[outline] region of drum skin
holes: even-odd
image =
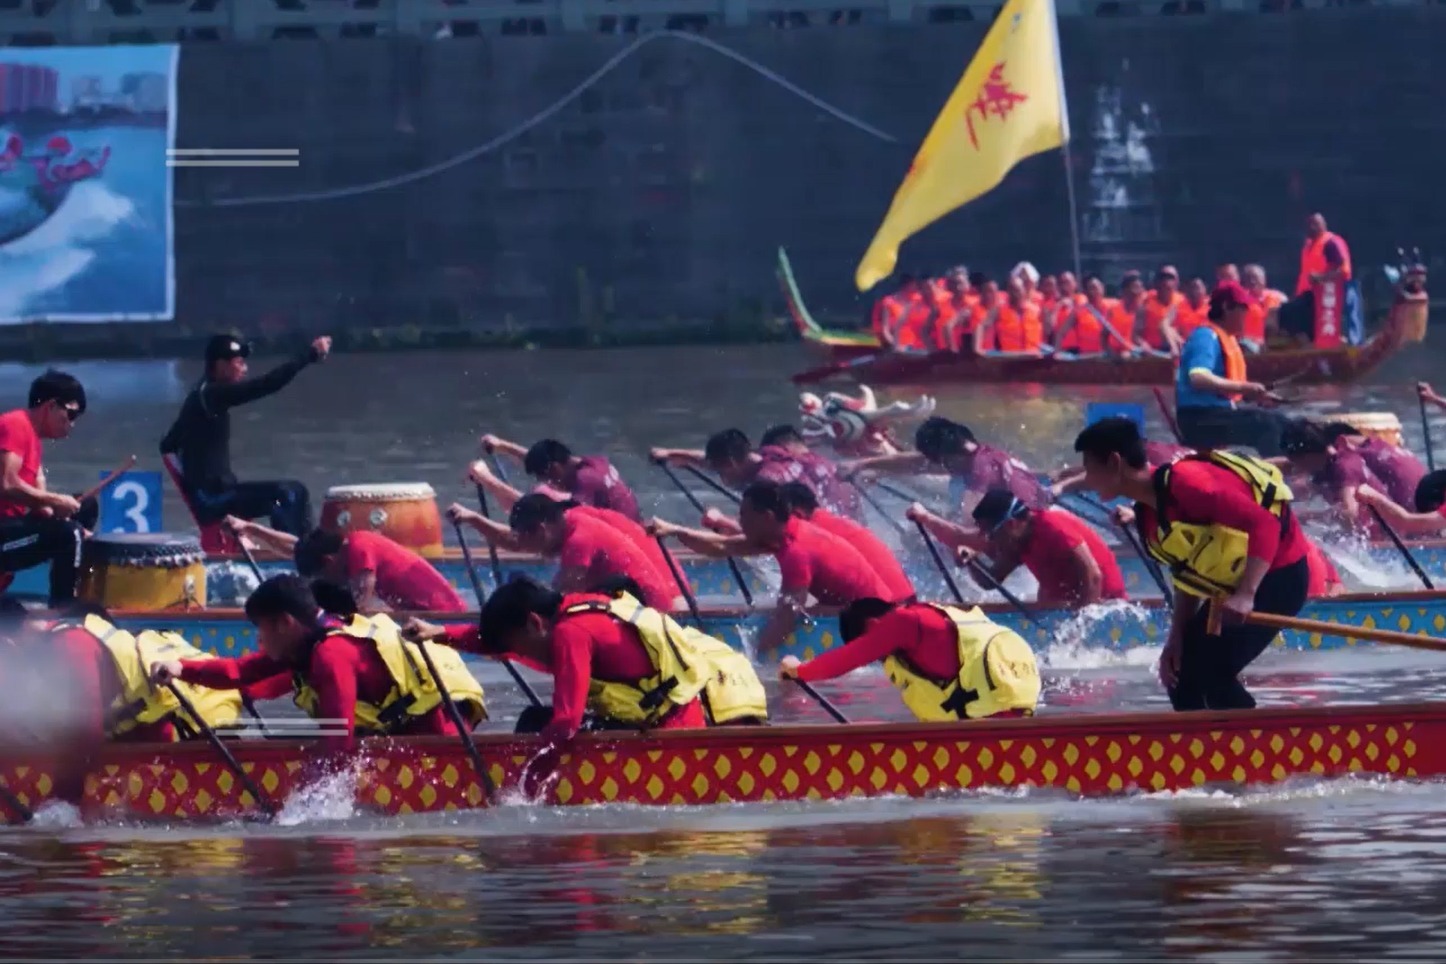
[[[441,558],[443,554],[441,518],[433,488],[425,483],[381,484],[333,487],[327,491],[320,518],[320,527],[336,532],[367,531],[379,533],[429,559]]]
[[[1379,439],[1395,446],[1402,446],[1402,429],[1399,420],[1395,414],[1388,412],[1365,412],[1361,413],[1348,413],[1330,416],[1329,421],[1337,421],[1352,425],[1361,435]]]
[[[173,533],[129,534],[111,533],[97,535],[84,542],[77,590],[79,598],[117,610],[160,610],[205,608],[207,601],[205,555],[197,536]]]

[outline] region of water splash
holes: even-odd
[[[47,800],[34,810],[31,826],[39,828],[54,829],[68,829],[82,827],[85,822],[79,809],[70,803],[57,800]]]
[[[1110,666],[1151,666],[1158,658],[1161,646],[1143,646],[1117,650],[1091,645],[1090,640],[1098,637],[1106,624],[1127,621],[1146,628],[1159,619],[1158,611],[1128,600],[1110,600],[1085,607],[1059,626],[1053,642],[1040,654],[1045,665],[1053,670],[1080,669],[1095,669]]]
[[[345,821],[357,816],[356,802],[358,785],[355,769],[349,768],[336,773],[325,775],[311,783],[298,787],[285,801],[275,821],[276,825],[288,827],[323,821]],[[359,766],[366,766],[365,760],[359,762]]]

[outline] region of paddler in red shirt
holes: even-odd
[[[278,551],[293,555],[298,573],[307,578],[320,577],[349,587],[361,612],[377,612],[389,609],[449,612],[465,612],[467,607],[455,588],[422,556],[380,533],[357,531],[340,533],[317,529],[300,538],[253,522],[228,516],[224,522],[239,536],[249,537]]]
[[[26,408],[0,414],[0,591],[7,587],[16,572],[49,563],[49,604],[56,608],[74,599],[85,521],[93,525],[97,507],[90,502],[85,513],[75,497],[47,489],[42,461],[42,439],[66,439],[86,409],[86,394],[80,382],[65,372],[49,370],[31,382]]]
[[[329,755],[353,751],[358,735],[458,735],[455,727],[439,699],[437,687],[416,647],[425,644],[455,705],[472,725],[487,718],[482,689],[457,652],[441,645],[404,641],[396,624],[385,615],[365,617],[323,611],[309,583],[289,572],[266,579],[245,602],[245,615],[257,628],[260,651],[237,658],[160,660],[151,667],[151,678],[159,685],[174,679],[218,690],[290,684],[297,705],[311,717],[331,727],[321,739],[322,752]]]
[[[1107,501],[1121,496],[1135,500],[1136,521],[1148,552],[1168,566],[1177,588],[1170,630],[1160,660],[1159,675],[1176,710],[1254,708],[1255,702],[1238,675],[1270,645],[1279,630],[1242,621],[1254,610],[1294,617],[1304,605],[1309,585],[1305,540],[1290,505],[1293,496],[1276,467],[1258,459],[1222,451],[1203,453],[1154,469],[1149,466],[1138,427],[1132,420],[1117,417],[1099,420],[1080,433],[1073,448],[1081,453],[1089,487]],[[1207,598],[1221,600],[1224,626],[1218,638],[1209,634]]]
[[[494,655],[512,654],[543,667],[554,676],[552,714],[540,733],[554,745],[572,739],[586,723],[589,729],[681,729],[766,720],[763,690],[745,656],[627,595],[562,594],[525,577],[504,584],[489,597],[480,614],[480,636],[484,650]]]
[[[55,750],[57,761],[53,797],[79,807],[83,796],[85,778],[105,743],[165,743],[200,737],[199,727],[169,690],[150,686],[150,663],[168,658],[215,659],[194,648],[177,633],[146,630],[134,634],[116,627],[110,614],[99,604],[73,601],[55,616],[8,612],[4,632],[14,645],[4,653],[3,674],[9,692],[0,729],[8,739],[12,725]],[[216,731],[238,723],[242,706],[242,694],[182,684],[181,688],[203,722]],[[29,703],[37,698],[54,701],[44,706]]]
[[[763,481],[753,483],[743,492],[738,520],[743,536],[724,536],[701,530],[687,529],[655,518],[651,528],[658,536],[677,536],[684,546],[709,557],[726,557],[737,551],[740,540],[746,545],[765,547],[774,554],[779,566],[781,582],[777,604],[757,639],[758,652],[768,652],[780,645],[796,627],[801,613],[806,613],[810,597],[825,606],[844,606],[863,597],[885,598],[890,592],[878,573],[855,547],[796,516],[780,485]]]
[[[680,590],[668,570],[659,571],[639,547],[625,535],[603,521],[567,511],[563,504],[537,492],[520,498],[509,513],[509,526],[522,550],[558,559],[558,569],[553,585],[561,592],[586,592],[616,574],[635,580],[645,594],[644,603],[665,612],[673,609]]]
[[[616,511],[584,505],[565,498],[554,498],[563,508],[565,515],[591,518],[610,526],[631,541],[649,561],[656,572],[672,575],[667,560],[656,540],[649,536],[641,524]],[[522,545],[513,531],[505,524],[494,521],[458,503],[454,503],[446,509],[449,520],[472,527],[498,548],[522,552]],[[512,497],[505,499],[499,497],[499,504],[509,511],[521,496],[508,487]],[[475,463],[473,477],[478,478]]]
[[[779,678],[816,682],[834,679],[879,660],[910,710],[924,723],[1033,715],[1042,688],[1033,652],[1017,632],[992,622],[978,607],[965,608],[922,603],[899,604],[865,598],[850,605],[839,615],[840,632],[845,644],[804,663],[793,657],[785,657],[780,664]]]
[[[1093,527],[1075,515],[1059,507],[1031,510],[1006,490],[989,490],[974,509],[973,518],[987,541],[987,551],[992,561],[989,572],[1001,584],[1022,563],[1039,583],[1037,601],[1044,606],[1070,608],[1088,606],[1104,600],[1127,598],[1124,580],[1113,553]],[[995,586],[980,584],[988,590]]]
[[[614,510],[640,523],[642,517],[637,498],[608,459],[602,456],[577,456],[563,443],[553,439],[543,439],[528,448],[491,434],[481,436],[481,445],[486,452],[501,452],[521,460],[525,472],[550,489],[566,493],[580,504]]]
[[[795,516],[848,543],[860,553],[884,582],[891,602],[907,602],[915,597],[915,590],[898,559],[885,543],[868,527],[820,508],[811,490],[801,483],[792,482],[781,486],[781,494]],[[703,524],[716,533],[732,536],[742,535],[742,528],[738,521],[725,515],[717,509],[708,509],[703,518]],[[753,545],[745,540],[734,548],[730,543],[730,554],[734,556],[767,554],[767,547]]]

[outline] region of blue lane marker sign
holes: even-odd
[[[161,474],[156,471],[133,471],[127,473],[103,491],[98,497],[100,513],[99,531],[107,533],[152,533],[162,531],[162,489]],[[100,478],[104,478],[109,472],[101,471]]]
[[[1116,417],[1128,418],[1136,423],[1142,435],[1145,433],[1145,414],[1143,405],[1135,403],[1108,403],[1092,402],[1087,404],[1085,418],[1086,426],[1090,425],[1105,418]]]

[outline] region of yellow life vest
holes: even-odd
[[[1154,531],[1147,531],[1142,515],[1138,519],[1143,543],[1152,557],[1169,566],[1173,582],[1181,591],[1204,598],[1218,597],[1233,592],[1243,576],[1249,545],[1247,532],[1221,524],[1200,525],[1173,521],[1169,518],[1170,498],[1168,487],[1173,465],[1158,468],[1152,478],[1156,499]],[[1293,494],[1278,467],[1263,460],[1222,450],[1187,456],[1179,461],[1199,460],[1228,469],[1248,484],[1255,500],[1279,519],[1283,530],[1289,523],[1289,507]]]
[[[199,735],[199,728],[168,687],[151,685],[149,670],[154,663],[163,661],[213,659],[213,655],[201,652],[177,633],[147,630],[133,635],[96,615],[87,615],[81,623],[65,622],[57,625],[56,630],[79,628],[93,636],[113,662],[122,691],[106,709],[105,725],[108,737],[117,737],[142,726],[172,718],[177,725],[177,739]],[[189,701],[203,721],[213,729],[234,725],[241,714],[242,700],[239,690],[211,689],[179,681],[175,685]]]
[[[946,615],[956,626],[960,671],[956,678],[940,681],[924,675],[899,655],[890,655],[883,664],[891,682],[898,688],[905,703],[920,721],[935,722],[983,718],[1014,709],[1034,713],[1042,689],[1035,658],[1027,642],[1011,629],[992,622],[977,606],[967,609],[927,604]]]
[[[594,679],[589,684],[589,707],[595,713],[615,721],[647,727],[658,724],[668,713],[700,696],[710,725],[718,726],[741,721],[765,721],[768,715],[764,688],[747,656],[697,629],[683,626],[667,614],[645,606],[629,594],[623,593],[606,603],[593,600],[564,608],[560,618],[591,612],[604,613],[635,628],[656,672],[635,684]]]
[[[460,654],[449,647],[429,642],[422,644],[403,639],[399,626],[385,614],[369,617],[355,615],[349,624],[327,633],[327,637],[344,636],[371,640],[386,666],[394,685],[380,705],[357,700],[354,715],[356,731],[380,736],[389,733],[405,720],[426,715],[442,704],[439,692],[420,653],[419,645],[425,646],[441,676],[451,700],[473,726],[488,718],[481,685],[466,667]],[[319,697],[301,672],[294,673],[294,703],[310,716],[316,717]]]

